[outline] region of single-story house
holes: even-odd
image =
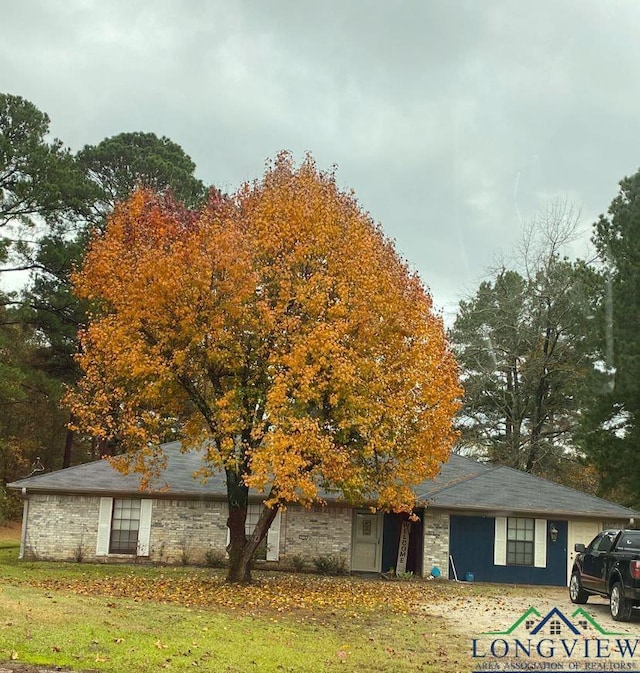
[[[350,572],[379,573],[394,569],[429,576],[435,567],[443,577],[496,582],[563,585],[568,582],[575,542],[587,543],[604,527],[633,525],[637,511],[507,467],[484,464],[454,453],[435,479],[418,485],[417,521],[409,523],[408,517],[355,508],[334,494],[325,494],[326,505],[306,509],[295,504],[278,513],[261,552],[262,563],[285,568],[304,558],[310,564],[315,557],[340,557]],[[205,484],[193,475],[202,465],[200,452],[182,452],[179,442],[163,445],[168,464],[151,491],[140,491],[138,474],[122,475],[105,459],[20,480],[7,485],[22,492],[24,499],[21,557],[27,559],[106,561],[132,560],[159,563],[204,563],[209,554],[223,555],[228,541],[226,491],[223,474],[211,477]],[[254,524],[261,505],[259,493],[251,492],[247,528]]]

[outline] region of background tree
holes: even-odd
[[[38,266],[32,254],[35,241],[51,226],[62,226],[71,213],[83,215],[87,183],[72,154],[56,139],[49,139],[49,117],[30,102],[18,96],[0,93],[0,271],[5,278],[12,271],[35,270]],[[21,314],[18,308],[22,303],[17,291],[8,292],[0,290],[0,376],[3,382],[0,386],[0,483],[25,474],[24,469],[40,454],[46,459],[50,458],[53,436],[47,433],[43,424],[47,419],[57,424],[56,429],[60,435],[64,421],[56,405],[60,397],[62,387],[39,370],[45,345],[40,334],[29,325],[21,324]]]
[[[160,441],[177,426],[187,445],[204,450],[210,470],[225,470],[228,495],[230,540],[229,581],[249,581],[251,558],[282,504],[317,502],[319,486],[342,492],[349,500],[409,512],[415,500],[410,486],[435,475],[456,437],[451,425],[459,394],[456,364],[448,349],[441,320],[432,313],[430,296],[352,197],[337,190],[333,173],[319,173],[310,157],[297,169],[288,155],[282,153],[260,182],[242,187],[233,199],[214,197],[199,214],[143,190],[114,212],[103,235],[94,239],[81,272],[75,278],[75,290],[94,306],[92,322],[82,336],[80,391],[69,400],[82,428],[109,441],[116,441],[134,453],[117,465],[152,475]],[[264,492],[265,507],[249,540],[244,533],[250,485]]]
[[[602,366],[607,380],[597,388],[598,394],[592,409],[585,419],[584,447],[590,459],[598,470],[602,481],[602,492],[632,506],[640,504],[640,468],[637,463],[637,450],[640,438],[640,172],[623,179],[606,215],[601,215],[595,224],[593,240],[603,265],[608,282],[605,305],[599,320],[593,324],[599,339]]]
[[[198,206],[207,193],[203,183],[194,176],[196,166],[180,146],[165,136],[159,137],[153,133],[127,132],[107,138],[96,145],[87,145],[76,155],[79,165],[94,187],[91,203],[87,204],[91,222],[95,225],[102,227],[118,202],[126,200],[137,187],[147,187],[156,193],[171,189],[175,198],[189,206]]]
[[[14,310],[0,309],[0,521],[3,514],[19,516],[21,512],[20,499],[7,497],[15,507],[9,507],[3,497],[3,488],[6,483],[29,475],[35,466],[51,461],[56,447],[64,436],[65,412],[59,408],[58,402],[62,393],[61,386],[42,372],[42,351],[33,330],[22,324]]]
[[[206,191],[203,183],[194,176],[195,165],[178,145],[165,137],[159,138],[154,133],[123,133],[104,140],[96,146],[87,145],[77,155],[78,180],[77,193],[84,197],[77,207],[68,207],[67,217],[52,222],[34,245],[23,248],[22,267],[32,269],[32,278],[22,294],[20,315],[23,322],[36,329],[40,339],[42,372],[50,377],[59,391],[65,386],[74,385],[80,373],[73,357],[78,348],[77,333],[80,326],[86,322],[86,305],[72,294],[69,280],[71,272],[81,263],[91,229],[103,227],[116,202],[127,198],[137,186],[147,186],[157,191],[171,190],[177,198],[192,205],[203,199]],[[69,429],[60,437],[56,464],[62,456],[62,467],[70,466],[74,455],[76,460],[86,457],[86,445],[75,440],[73,431]],[[68,424],[69,418],[62,415],[59,420],[64,425]]]
[[[560,256],[561,247],[571,239],[577,218],[561,204],[555,204],[542,216],[537,218],[522,240],[520,272],[502,268],[492,281],[483,282],[472,300],[462,302],[451,335],[463,374],[465,394],[459,421],[464,446],[488,460],[568,483],[575,481],[575,467],[566,463],[567,458],[577,459],[579,453],[574,438],[592,391],[598,350],[588,336],[590,320],[598,314],[602,287],[602,278],[582,261],[572,262]]]
[[[48,221],[57,221],[68,213],[82,211],[85,186],[73,156],[58,139],[48,140],[50,118],[30,102],[18,96],[0,93],[0,262],[6,262],[10,248],[24,246],[24,230],[32,231],[37,222]]]

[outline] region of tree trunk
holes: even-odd
[[[65,469],[71,466],[72,447],[73,445],[74,431],[67,427],[67,432],[66,434],[62,468]]]
[[[242,474],[227,468],[226,473],[229,514],[227,523],[230,533],[230,540],[227,550],[229,557],[229,563],[227,577],[227,582],[251,582],[251,567],[244,560],[247,541],[245,527],[248,505],[248,488],[244,483]]]
[[[227,491],[229,510],[229,515],[227,523],[230,533],[230,542],[227,549],[229,557],[229,562],[226,580],[231,583],[250,583],[252,579],[251,572],[254,553],[266,535],[278,511],[278,507],[270,508],[264,507],[253,531],[250,537],[246,536],[245,528],[248,505],[248,488],[243,484],[242,475],[227,469]]]
[[[538,384],[536,388],[534,403],[530,446],[525,467],[525,472],[532,473],[540,455],[542,448],[541,444],[543,427],[548,415],[547,406],[549,387],[549,362],[558,339],[558,334],[547,318],[547,322],[543,344],[542,361]],[[551,309],[547,302],[547,314]]]

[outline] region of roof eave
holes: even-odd
[[[430,509],[458,513],[472,512],[494,516],[509,516],[525,514],[534,517],[547,518],[554,517],[564,519],[612,519],[621,520],[640,517],[640,513],[630,510],[626,512],[619,512],[589,511],[577,512],[570,510],[545,510],[537,508],[522,508],[516,509],[498,508],[488,505],[451,505],[423,502],[418,505]]]

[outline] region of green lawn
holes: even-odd
[[[442,624],[424,614],[423,606],[457,589],[446,582],[391,582],[280,573],[255,573],[255,583],[247,588],[225,585],[222,572],[208,569],[86,564],[24,563],[17,560],[18,546],[13,542],[0,542],[0,661],[13,659],[81,670],[144,672],[155,670],[183,671],[262,672],[310,671],[378,672],[427,671],[450,673],[468,668],[459,664],[468,657],[466,639],[445,631]]]

